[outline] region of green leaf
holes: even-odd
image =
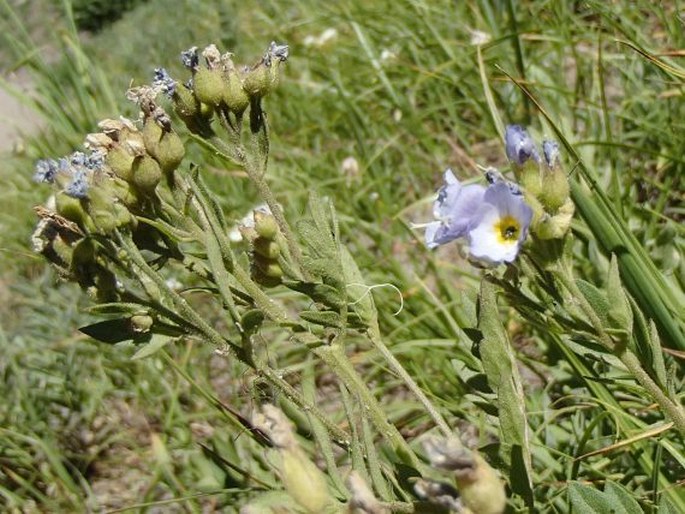
[[[607,298],[609,306],[608,315],[609,326],[627,331],[628,335],[632,334],[633,316],[631,306],[622,285],[616,255],[612,253],[607,284]]]
[[[348,298],[353,305],[353,309],[363,322],[370,325],[377,323],[377,313],[374,301],[372,296],[368,290],[368,286],[365,284],[363,276],[354,259],[345,246],[341,247],[341,261],[347,289]]]
[[[346,298],[342,295],[338,289],[327,284],[313,282],[295,281],[284,281],[284,284],[291,289],[306,295],[316,302],[321,303],[331,308],[338,310],[342,309],[346,303]]]
[[[532,480],[531,476],[532,468],[525,399],[515,356],[507,334],[502,325],[496,299],[497,286],[486,277],[481,282],[479,301],[478,326],[483,336],[480,346],[480,354],[490,387],[497,395],[497,406],[500,424],[500,435],[504,452],[503,457],[510,466],[510,484],[514,492],[522,496],[531,510],[533,509]]]
[[[260,327],[263,322],[265,318],[264,314],[261,310],[257,309],[250,309],[245,312],[242,316],[240,322],[241,326],[245,332],[249,334],[255,331]]]
[[[85,312],[96,315],[119,314],[125,314],[132,315],[147,310],[147,307],[136,303],[126,303],[114,302],[112,303],[105,303],[92,306],[86,308]]]
[[[662,495],[657,514],[679,514],[679,510],[675,507],[674,507],[672,503],[666,495]]]
[[[132,339],[137,335],[132,330],[129,317],[103,321],[90,325],[79,328],[79,331],[89,336],[94,339],[104,343],[113,344]]]
[[[616,483],[611,481],[607,481],[604,490],[604,495],[614,506],[615,511],[619,511],[625,514],[644,514],[642,509],[639,504],[631,494],[623,487]],[[618,509],[619,504],[621,508]]]
[[[576,283],[583,295],[590,304],[604,326],[607,326],[609,313],[610,309],[610,305],[606,297],[603,292],[591,283],[581,279],[576,279]]]
[[[149,356],[159,351],[170,342],[174,338],[157,334],[153,334],[149,342],[143,345],[131,358],[131,360],[139,360]]]
[[[598,514],[618,512],[616,504],[612,503],[607,496],[595,488],[576,482],[571,482],[568,488],[570,501],[572,510],[572,514]]]
[[[331,311],[303,311],[299,313],[301,318],[309,322],[319,325],[343,329],[345,325],[341,317],[338,313]]]

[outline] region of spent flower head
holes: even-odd
[[[155,68],[154,73],[154,79],[152,85],[154,88],[158,90],[166,96],[172,98],[174,94],[176,86],[176,81],[173,79],[165,68]]]
[[[511,262],[516,258],[521,244],[525,240],[532,216],[532,210],[525,202],[517,188],[511,187],[507,181],[490,177],[493,182],[487,188],[481,185],[463,185],[454,175],[449,168],[444,175],[445,183],[438,193],[433,212],[437,221],[427,224],[425,235],[427,247],[433,248],[459,238],[468,240],[470,256],[476,260],[489,265]]]

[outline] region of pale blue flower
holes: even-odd
[[[513,194],[509,186],[504,182],[499,182],[490,186],[485,193],[481,207],[478,214],[479,218],[477,224],[468,232],[469,252],[472,257],[487,264],[495,264],[514,261],[527,234],[532,217],[532,209],[526,204],[521,195]]]
[[[475,221],[475,217],[482,203],[486,188],[480,185],[469,185],[463,186],[454,175],[451,169],[447,169],[444,174],[445,183],[439,191],[433,210],[433,214],[437,221],[427,224],[425,235],[427,248],[433,248],[461,237],[465,237]]]
[[[559,144],[555,141],[548,140],[544,140],[542,144],[543,151],[543,155],[546,163],[549,168],[553,168],[557,163],[559,156],[560,151],[559,148]]]
[[[59,162],[53,159],[43,159],[36,162],[34,170],[33,181],[40,183],[53,183],[59,168]]]
[[[437,221],[427,224],[425,234],[426,244],[430,249],[460,238],[468,240],[470,257],[486,264],[498,264],[504,262],[512,262],[518,254],[521,244],[525,240],[532,217],[532,209],[526,204],[518,188],[512,188],[509,182],[490,174],[492,182],[487,188],[480,185],[462,185],[449,168],[444,175],[445,183],[438,193],[433,213]]]
[[[506,126],[505,139],[506,154],[510,162],[518,166],[523,166],[530,158],[539,163],[540,159],[538,152],[532,139],[529,135],[525,128],[519,125],[510,125]]]

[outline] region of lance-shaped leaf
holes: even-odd
[[[532,467],[524,394],[513,349],[500,319],[496,297],[497,286],[486,277],[482,280],[479,299],[478,326],[483,336],[480,346],[480,354],[490,387],[497,396],[496,403],[500,425],[500,434],[504,459],[510,466],[510,484],[513,491],[522,496],[531,510],[533,501],[531,473]]]

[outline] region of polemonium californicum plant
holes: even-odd
[[[484,184],[463,184],[451,170],[446,171],[424,238],[431,249],[463,240],[473,261],[488,267],[481,280],[477,327],[473,327],[473,373],[486,378],[489,390],[483,398],[491,405],[499,440],[496,450],[487,456],[464,442],[456,430],[458,416],[436,406],[386,344],[371,290],[340,234],[333,204],[312,193],[306,216],[291,224],[269,183],[269,133],[264,107],[289,57],[289,46],[272,42],[258,61],[247,66],[234,63],[234,55],[212,46],[185,50],[180,56],[189,76],[179,80],[157,67],[151,84],[130,89],[127,96],[140,108],[139,118],[101,120],[98,132],[86,136],[83,148],[64,158],[45,159],[36,164],[34,179],[53,188],[49,201],[35,209],[41,219],[31,241],[65,279],[77,282],[93,300],[92,313],[104,319],[80,330],[103,343],[136,345],[136,357],[149,356],[179,342],[211,345],[218,354],[241,364],[250,375],[249,396],[261,399],[266,388],[272,396],[245,416],[222,407],[222,413],[245,430],[255,464],[249,474],[234,464],[226,469],[247,485],[240,505],[244,512],[443,512],[502,513],[508,504],[534,509],[533,463],[524,392],[515,353],[501,319],[497,298],[503,294],[527,322],[585,339],[620,360],[678,430],[685,433],[685,414],[660,373],[647,368],[633,350],[632,309],[613,265],[609,279],[616,286],[603,294],[574,279],[569,229],[575,208],[556,142],[544,141],[541,153],[524,128],[510,125],[504,141],[514,181],[491,169]],[[242,237],[238,243],[223,208],[203,177],[203,163],[188,163],[185,154],[191,141],[205,147],[229,166],[242,168],[264,205],[239,229]],[[365,374],[372,371],[355,365],[348,341],[371,348],[427,418],[418,438],[401,433]],[[337,401],[323,406],[318,382],[298,367],[281,367],[269,348],[277,341],[288,341],[313,368],[334,377]],[[286,415],[270,401],[286,406],[291,418],[308,429],[296,431]],[[257,487],[252,487],[255,469],[263,469]]]

